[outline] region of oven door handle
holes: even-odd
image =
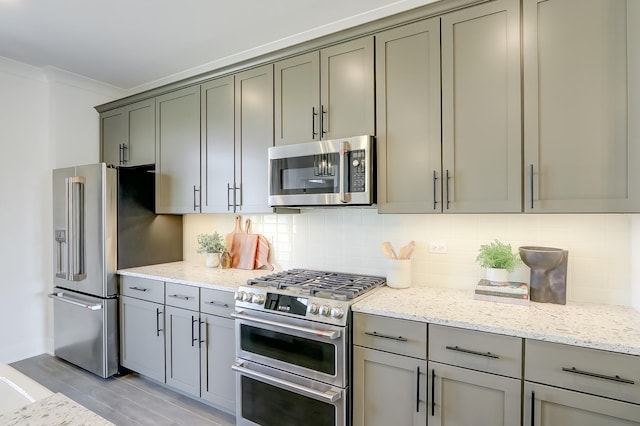
[[[273,384],[291,391],[303,394],[312,398],[329,403],[334,403],[342,397],[341,392],[336,392],[331,390],[324,392],[313,389],[259,372],[246,368],[242,362],[237,362],[231,366],[232,370],[242,374],[265,382],[269,384]]]
[[[299,332],[317,337],[323,337],[332,340],[338,339],[341,335],[341,330],[326,331],[324,330],[318,330],[306,327],[291,325],[265,319],[253,317],[242,312],[234,312],[230,314],[232,318],[237,319],[244,320],[261,324],[268,325]]]

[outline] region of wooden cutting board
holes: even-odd
[[[235,218],[235,226],[234,230],[230,233],[226,235],[225,240],[226,245],[227,249],[230,254],[233,252],[233,245],[234,235],[238,233],[242,233],[243,232],[242,227],[242,218],[240,215],[236,215]]]
[[[231,255],[231,267],[239,269],[254,269],[258,243],[258,235],[248,233],[248,229],[250,228],[250,220],[247,218],[244,232],[234,232],[233,235],[232,249],[230,253]]]

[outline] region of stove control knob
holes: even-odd
[[[242,301],[245,293],[241,291],[239,291],[235,293],[234,299],[238,301]]]
[[[242,300],[242,301],[246,302],[250,302],[252,298],[253,294],[254,293],[247,292],[245,293],[243,293]]]
[[[265,299],[263,295],[259,294],[253,294],[251,301],[252,303],[256,304],[261,305],[264,303]]]
[[[316,303],[311,303],[307,308],[307,312],[311,314],[318,314],[319,310],[319,305]]]
[[[344,311],[342,308],[338,307],[335,307],[331,309],[331,316],[334,318],[342,318],[344,315]]]
[[[331,309],[328,305],[321,305],[319,309],[319,314],[323,316],[328,316],[330,315]]]

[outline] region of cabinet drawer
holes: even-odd
[[[164,282],[162,281],[130,276],[120,276],[120,294],[123,295],[139,299],[159,303],[164,303]]]
[[[422,359],[426,359],[427,337],[427,324],[420,322],[359,313],[354,313],[354,327],[353,334],[354,344],[365,347]]]
[[[166,283],[166,297],[165,301],[166,305],[172,306],[195,311],[198,311],[199,307],[199,287],[185,285],[172,283]]]
[[[200,312],[221,316],[229,317],[234,308],[234,293],[220,290],[213,289],[201,288],[200,307]]]
[[[429,359],[438,362],[516,378],[521,378],[522,364],[522,342],[520,338],[458,328],[429,324]]]
[[[542,383],[639,404],[640,400],[640,357],[636,356],[574,346],[527,339],[525,345],[525,380],[535,382]]]

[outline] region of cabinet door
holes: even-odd
[[[437,18],[397,28],[376,35],[376,66],[378,174],[378,212],[383,213],[418,213],[441,212],[441,133],[440,98],[440,24]]]
[[[202,173],[202,213],[223,213],[233,211],[234,161],[234,145],[235,141],[234,128],[234,76],[229,76],[205,83],[201,86],[202,142],[201,151],[202,163],[201,167]]]
[[[235,348],[234,319],[226,318],[201,313],[201,331],[203,338],[200,357],[201,363],[201,397],[207,401],[228,412],[235,414],[235,392],[236,388],[235,373],[230,369],[235,359]]]
[[[125,115],[124,108],[118,108],[100,114],[101,151],[101,161],[111,165],[118,166],[122,164],[122,147],[125,143]]]
[[[275,146],[319,140],[320,76],[319,52],[312,52],[275,63]]]
[[[166,319],[165,323],[166,331],[166,384],[195,396],[200,396],[200,355],[199,316],[198,312],[166,306]]]
[[[196,86],[178,90],[156,98],[156,213],[179,214],[200,212],[200,88]]]
[[[268,148],[273,146],[273,64],[264,66],[236,74],[235,79],[235,98],[236,138],[235,159],[236,185],[239,189],[239,193],[236,199],[236,211],[247,213],[272,213],[273,211],[268,205]]]
[[[638,405],[548,386],[525,382],[524,391],[524,410],[523,423],[528,425],[541,426],[553,426],[557,425],[568,426],[636,426],[640,425],[640,406]]]
[[[430,361],[428,378],[431,400],[429,406],[430,415],[429,420],[429,425],[519,425],[521,417],[521,384],[520,380],[437,363]]]
[[[125,123],[127,144],[123,154],[124,164],[122,165],[133,166],[155,163],[155,99],[148,99],[125,107],[126,118]]]
[[[320,54],[321,62],[321,124],[320,135],[321,139],[332,139],[360,135],[375,135],[374,104],[374,38],[370,36],[337,45],[321,50]]]
[[[498,0],[444,15],[442,19],[442,131],[444,212],[520,212],[522,208],[521,145],[521,129],[519,0]]]
[[[525,0],[523,4],[524,80],[525,210],[532,212],[611,212],[640,211],[639,131],[639,103],[640,45],[637,23],[640,18],[640,8],[637,1],[613,0]]]
[[[161,382],[165,382],[165,358],[164,305],[125,296],[120,296],[120,361],[122,366]]]
[[[353,425],[358,426],[411,426],[418,425],[425,426],[427,422],[427,393],[425,372],[427,367],[426,361],[380,351],[354,346],[353,375]]]

